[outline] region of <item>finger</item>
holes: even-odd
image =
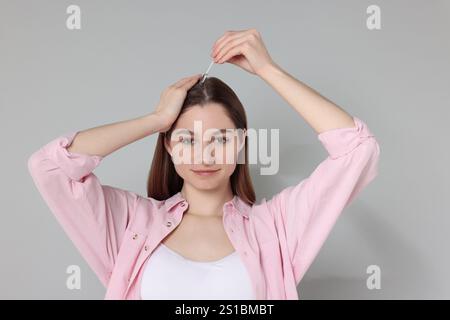
[[[217,51],[217,53],[214,59],[215,62],[219,61],[229,50],[236,46],[241,44],[246,41],[247,41],[247,37],[246,35],[242,35],[244,36],[237,37],[233,39],[229,39],[228,41],[223,43],[223,47]]]
[[[247,43],[245,41],[242,43],[237,45],[229,50],[217,63],[222,63],[235,56],[240,54],[244,54],[245,56],[245,50],[243,44]]]
[[[214,45],[211,52],[211,55],[214,59],[217,55],[217,54],[228,42],[233,40],[242,36],[242,33],[238,32],[235,33],[231,34],[230,34],[221,39],[218,43]]]
[[[213,45],[213,47],[211,52],[212,56],[216,51],[217,53],[217,49],[223,42],[225,40],[229,37],[234,35],[237,33],[241,33],[237,31],[227,31],[218,39],[217,39]]]
[[[186,79],[183,81],[178,83],[173,87],[178,88],[183,88],[186,84],[187,83],[191,82],[190,81],[190,79]]]
[[[185,82],[194,77],[198,76],[200,74],[197,74],[193,75],[182,78],[176,82],[175,81],[174,86],[177,85],[177,86]]]
[[[232,34],[235,31],[226,31],[226,32],[214,42],[213,47],[218,45],[224,38]]]
[[[249,30],[230,31],[231,33],[226,34],[217,40],[212,49],[212,50],[211,54],[213,58],[221,48],[230,40],[241,37],[248,34],[252,33],[252,29],[247,29]]]
[[[198,79],[201,75],[202,74],[197,74],[195,75],[183,78],[174,84],[173,86],[178,88],[179,87],[183,86],[186,83],[192,80],[193,79]]]
[[[179,86],[178,84],[178,88],[184,88],[186,89],[192,87],[199,79],[202,75],[201,74],[197,74],[187,79],[182,83]]]

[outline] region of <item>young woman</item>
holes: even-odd
[[[216,63],[231,63],[263,79],[282,96],[315,131],[328,155],[307,178],[280,191],[270,199],[256,203],[248,167],[247,122],[244,108],[231,88],[217,78],[211,77],[201,84],[199,74],[181,79],[162,92],[159,104],[153,112],[138,118],[65,134],[48,143],[31,155],[28,166],[38,190],[70,238],[106,287],[106,299],[298,299],[297,286],[319,251],[341,212],[377,174],[380,149],[374,136],[363,121],[349,114],[283,70],[271,59],[258,32],[254,29],[227,32],[214,43],[211,54]],[[147,186],[147,197],[125,190],[102,184],[92,172],[105,156],[124,146],[155,133],[159,134]],[[232,161],[224,161],[224,154],[232,154]],[[196,121],[201,122],[201,129],[196,131]],[[213,145],[213,152],[202,152]],[[237,161],[240,154],[246,161]]]

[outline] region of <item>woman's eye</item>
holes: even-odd
[[[179,140],[182,144],[187,145],[193,144],[193,142],[194,142],[192,138],[188,137],[180,137]]]
[[[211,138],[211,142],[214,142],[220,144],[225,144],[229,142],[231,138],[223,136],[219,136],[215,137],[214,136]],[[179,137],[179,142],[180,142],[185,145],[191,145],[195,143],[195,141],[193,138],[189,137]]]
[[[229,138],[225,136],[220,136],[222,137],[213,137],[214,140],[221,144],[226,144],[229,140]]]

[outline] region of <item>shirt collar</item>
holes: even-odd
[[[240,214],[244,217],[248,219],[248,214],[251,207],[241,199],[238,195],[234,195],[232,199],[223,204],[223,209],[225,210],[229,208],[233,208]],[[182,202],[186,202],[187,204],[187,200],[183,198],[181,192],[177,192],[176,194],[165,200],[164,204],[165,208],[168,212],[174,207],[178,204]]]

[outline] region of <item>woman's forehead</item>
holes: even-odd
[[[200,127],[202,131],[209,130],[214,130],[231,129],[236,128],[234,124],[227,114],[224,108],[220,104],[213,103],[203,106],[194,106],[187,109],[178,119],[176,125],[174,129],[185,129],[193,131],[195,127],[199,128]]]

